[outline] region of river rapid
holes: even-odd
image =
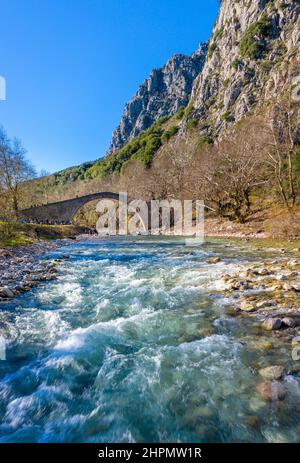
[[[269,365],[282,365],[287,370],[293,366],[290,347],[278,338],[273,349],[261,349],[262,341],[267,342],[272,334],[264,334],[250,318],[232,316],[226,310],[231,301],[222,293],[222,273],[233,273],[245,264],[255,263],[271,255],[272,251],[254,249],[250,245],[231,242],[209,241],[198,247],[185,246],[183,240],[172,238],[140,238],[133,238],[77,242],[52,252],[51,257],[56,258],[68,253],[69,259],[58,263],[58,276],[56,280],[43,283],[31,291],[9,302],[2,303],[0,309],[1,332],[7,343],[6,360],[0,362],[0,442],[295,442],[300,441],[300,390],[297,376],[287,375],[284,380],[288,393],[284,401],[262,401],[256,391],[260,369]],[[210,265],[206,259],[219,255],[221,261]]]

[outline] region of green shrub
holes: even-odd
[[[225,112],[221,117],[221,120],[225,122],[228,122],[230,119],[231,115],[230,111]]]
[[[214,140],[213,136],[206,134],[208,135],[205,135],[201,136],[199,140],[198,145],[200,148],[206,145],[211,144],[215,141]]]
[[[208,52],[208,58],[211,58],[212,57],[214,52],[217,47],[216,43],[214,42],[213,42],[209,45]]]
[[[222,38],[224,32],[224,28],[222,26],[219,30],[218,29],[214,35],[214,40],[217,41],[217,40]]]
[[[224,80],[223,85],[225,89],[227,89],[229,85],[230,81],[230,79],[228,78]]]
[[[170,117],[164,117],[156,122],[147,130],[141,133],[135,138],[118,151],[96,162],[86,173],[86,178],[104,178],[111,175],[119,174],[126,165],[130,159],[134,159],[143,163],[146,167],[150,166],[154,156],[163,143],[168,140],[177,133],[178,129],[176,126],[172,127],[167,130],[164,130],[163,125]]]
[[[168,141],[179,131],[179,127],[175,126],[172,126],[171,128],[165,131],[164,132],[162,136],[162,142],[164,143]]]
[[[78,166],[67,169],[64,170],[54,174],[50,177],[51,181],[54,186],[64,185],[69,182],[73,182],[77,180],[82,180],[86,177],[86,172],[93,166],[93,162],[88,162]]]
[[[237,58],[235,58],[232,63],[232,67],[236,70],[238,70],[238,68],[240,64],[240,60]]]
[[[197,119],[190,119],[187,123],[186,128],[187,126],[188,131],[189,130],[196,128],[198,126],[199,120]]]
[[[191,104],[187,106],[184,113],[184,118],[187,119],[190,114],[194,111],[194,106]]]
[[[4,246],[7,247],[24,246],[32,244],[33,242],[31,239],[20,236],[19,237],[13,238],[6,241],[5,240]]]
[[[185,113],[185,107],[181,106],[178,110],[176,114],[175,113],[175,117],[177,120],[181,120],[183,117]]]
[[[244,37],[241,42],[240,47],[241,57],[244,59],[248,58],[253,59],[257,59],[261,58],[264,54],[266,48],[264,43],[262,43],[262,40],[268,38],[272,31],[272,23],[271,19],[264,15],[260,20],[250,26]],[[258,36],[259,40],[256,40]]]

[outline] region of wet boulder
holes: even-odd
[[[284,386],[281,382],[277,381],[274,381],[270,382],[265,382],[258,384],[256,389],[261,399],[265,401],[275,401],[279,400],[281,401],[285,399],[287,392]]]

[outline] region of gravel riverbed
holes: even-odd
[[[53,241],[37,242],[29,246],[20,246],[10,249],[0,249],[0,302],[10,299],[24,292],[28,291],[42,281],[47,281],[55,279],[56,275],[56,262],[50,259],[41,257],[51,251],[69,242],[69,240],[57,240]]]

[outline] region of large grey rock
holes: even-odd
[[[262,323],[262,327],[266,330],[269,331],[278,330],[280,329],[282,325],[282,321],[278,318],[268,318]]]

